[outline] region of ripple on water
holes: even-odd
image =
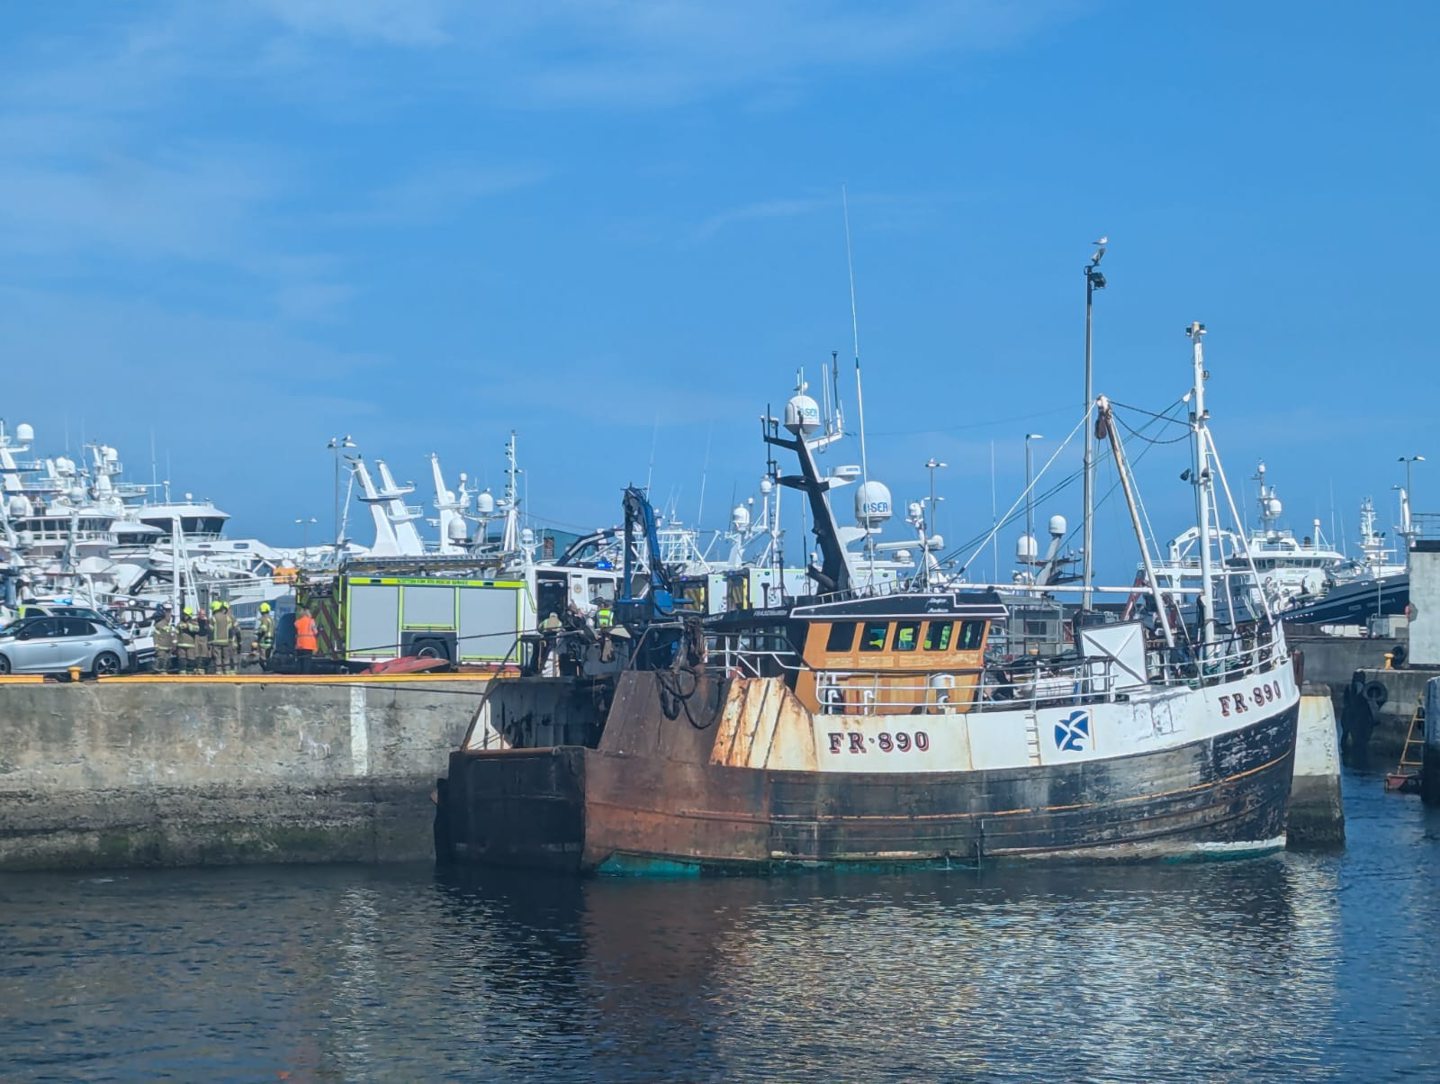
[[[106,878],[39,875],[0,881],[0,1075],[9,1080],[52,1078],[317,1079],[865,1079],[1321,1080],[1440,1073],[1440,1043],[1394,965],[1417,977],[1436,974],[1440,819],[1406,799],[1384,798],[1375,777],[1348,776],[1349,850],[1215,865],[1008,870],[873,876],[814,875],[766,880],[584,882],[504,873],[436,877],[428,868],[283,868],[137,873]]]

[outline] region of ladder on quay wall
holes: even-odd
[[[1420,776],[1424,743],[1424,695],[1418,698],[1396,770],[1385,777],[1385,791],[1403,793],[1418,793],[1420,785]]]

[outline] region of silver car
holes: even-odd
[[[129,661],[125,645],[119,634],[103,623],[78,617],[59,616],[26,617],[0,630],[0,674],[62,673],[74,667],[96,676],[111,676],[124,672]]]

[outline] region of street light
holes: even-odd
[[[943,462],[932,456],[924,465],[929,472],[929,494],[927,510],[928,523],[925,530],[925,535],[931,537],[935,536],[936,502],[945,498],[936,496],[935,489],[935,470],[948,467],[947,463]],[[928,588],[930,584],[930,577],[931,559],[928,552],[929,542],[924,542],[927,552],[922,555],[925,583]]]
[[[1033,523],[1032,460],[1031,441],[1045,438],[1039,434],[1027,433],[1025,437],[1026,501],[1026,533],[1030,546],[1035,548],[1036,552],[1028,554],[1028,561],[1033,564],[1035,558],[1038,553],[1038,547],[1035,541]]]
[[[307,518],[297,518],[294,522],[298,525],[302,525],[302,560],[308,547],[308,527],[317,523],[317,519],[312,516]]]
[[[929,534],[935,534],[935,506],[938,500],[943,500],[943,497],[937,497],[935,491],[935,470],[947,468],[948,464],[932,457],[923,465],[929,472]]]
[[[1406,492],[1410,499],[1413,508],[1414,504],[1412,482],[1412,472],[1413,464],[1417,462],[1424,462],[1426,458],[1422,455],[1400,456],[1397,461],[1406,464]]]
[[[332,437],[325,446],[334,453],[334,535],[337,554],[342,540],[340,536],[340,459],[344,449],[358,447],[349,434],[342,437]]]
[[[1092,550],[1093,546],[1093,427],[1087,422],[1093,399],[1092,358],[1092,312],[1094,291],[1105,288],[1106,280],[1098,268],[1106,250],[1109,236],[1101,236],[1095,243],[1097,248],[1084,270],[1086,285],[1085,346],[1085,428],[1083,471],[1084,514],[1083,533],[1083,579],[1082,610],[1088,610],[1091,604],[1093,576]]]

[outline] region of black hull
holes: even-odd
[[[1409,602],[1409,575],[1400,575],[1379,580],[1338,586],[1314,603],[1278,615],[1285,621],[1300,624],[1364,624],[1373,616],[1397,615],[1404,613]]]
[[[464,862],[540,866],[582,872],[765,872],[788,868],[941,865],[1034,859],[1139,860],[1257,853],[1282,844],[1292,775],[1298,706],[1219,736],[1164,751],[1062,765],[954,773],[882,774],[769,771],[573,747],[452,755],[446,800],[440,811],[448,851]]]

